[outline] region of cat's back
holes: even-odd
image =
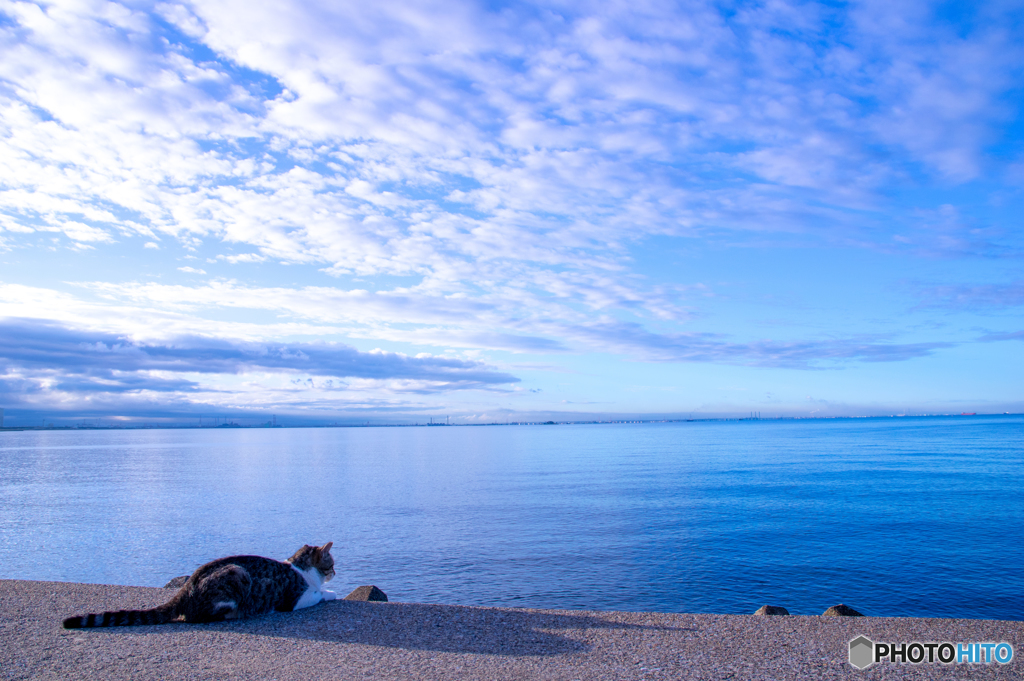
[[[195,582],[201,581],[205,577],[216,572],[221,568],[228,565],[235,565],[244,569],[248,574],[250,579],[254,581],[269,579],[277,583],[286,584],[294,581],[297,587],[304,582],[289,563],[261,556],[249,555],[239,555],[221,558],[207,563],[196,570],[190,581]]]

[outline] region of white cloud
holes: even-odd
[[[217,259],[226,261],[232,264],[245,263],[258,263],[266,261],[266,257],[262,255],[254,253],[248,253],[244,254],[226,256],[224,255],[217,256]]]
[[[207,274],[204,270],[188,266],[177,267],[178,270],[186,273],[197,274]]]
[[[283,288],[254,288],[217,280],[201,286],[150,284],[113,285],[102,283],[78,284],[84,289],[98,293],[104,302],[91,303],[52,291],[0,285],[0,292],[22,302],[0,302],[0,316],[60,320],[60,323],[127,335],[150,342],[182,335],[261,339],[303,337],[379,339],[422,346],[537,353],[594,352],[619,354],[629,359],[658,362],[702,362],[799,368],[817,368],[850,361],[900,361],[928,355],[951,344],[947,342],[902,343],[883,337],[737,339],[714,333],[654,331],[644,325],[603,316],[593,319],[568,307],[548,305],[535,314],[522,312],[534,307],[519,300],[498,302],[407,292],[344,291],[327,287]],[[224,323],[222,310],[273,311],[282,321],[276,324]],[[41,306],[28,300],[47,301]]]
[[[101,229],[85,224],[78,222],[66,222],[61,225],[61,229],[67,237],[75,241],[84,242],[112,242],[113,238],[108,233]]]
[[[256,247],[260,253],[235,256],[323,264],[332,272],[417,274],[442,280],[454,259],[463,273],[499,259],[546,266],[621,260],[621,248],[654,233],[692,234],[711,228],[801,231],[833,238],[831,227],[856,228],[827,208],[879,208],[877,191],[893,180],[894,165],[878,161],[878,145],[910,154],[903,160],[958,180],[975,177],[991,126],[1009,114],[995,103],[1009,82],[1014,49],[995,27],[965,38],[915,29],[925,12],[912,21],[890,6],[851,11],[848,33],[838,39],[827,8],[776,3],[769,9],[744,9],[731,21],[703,3],[691,3],[679,14],[668,8],[566,7],[553,14],[489,14],[470,4],[365,6],[242,6],[232,2],[157,5],[156,13],[225,57],[221,62],[194,59],[186,44],[160,44],[158,24],[146,12],[122,7],[5,5],[22,32],[6,29],[7,57],[0,72],[15,94],[4,102],[3,204],[26,224],[63,225],[84,214],[94,237],[107,229],[154,230],[187,239],[214,237]],[[700,177],[708,171],[736,179],[753,172],[764,184],[707,182]],[[263,83],[232,72],[231,60],[268,76]],[[809,205],[800,191],[816,190],[820,206]]]
[[[354,400],[378,400],[383,396],[428,395],[459,390],[502,391],[519,379],[477,361],[427,355],[410,356],[377,350],[365,353],[338,343],[254,343],[233,339],[185,336],[163,343],[141,342],[126,336],[72,328],[50,322],[0,319],[0,395],[9,407],[60,410],[96,409],[98,403],[137,411],[160,403],[163,409],[214,403],[230,407],[258,408],[272,394],[280,407],[350,409]]]

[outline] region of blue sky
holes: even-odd
[[[106,418],[185,419],[215,413],[255,419],[273,413],[299,421],[411,422],[444,415],[465,423],[556,417],[748,414],[808,416],[1024,411],[1024,235],[1024,7],[1019,3],[756,2],[338,3],[0,2],[0,400],[9,424]]]

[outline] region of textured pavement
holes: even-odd
[[[758,617],[750,615],[704,615],[507,609],[418,604],[333,601],[294,613],[277,613],[250,620],[206,625],[171,625],[63,631],[60,624],[64,616],[109,610],[152,607],[166,600],[172,591],[153,588],[0,580],[0,678],[7,679],[281,679],[421,679],[549,679],[553,680],[630,679],[840,679],[969,678],[1024,679],[1024,622],[902,618]],[[862,633],[875,641],[1005,641],[1014,645],[1014,661],[1006,665],[877,664],[861,672],[847,663],[848,642]]]

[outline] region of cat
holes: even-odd
[[[325,600],[336,600],[338,595],[321,587],[335,575],[334,561],[330,553],[333,541],[319,547],[305,545],[284,562],[259,556],[233,556],[212,561],[197,569],[167,603],[147,610],[129,610],[68,617],[62,622],[65,629],[95,627],[163,624],[181,619],[188,623],[206,623],[250,617],[276,611],[292,611],[311,606]]]

